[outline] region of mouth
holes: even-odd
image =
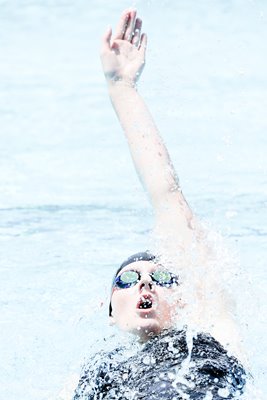
[[[137,309],[141,310],[145,310],[150,309],[153,307],[153,297],[151,295],[147,294],[148,295],[142,295],[140,299],[137,304]]]

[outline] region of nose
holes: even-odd
[[[154,289],[154,285],[153,282],[150,277],[149,278],[145,278],[140,280],[139,285],[139,290],[142,291],[144,289],[150,290],[150,291]]]

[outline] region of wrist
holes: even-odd
[[[136,88],[137,86],[137,82],[134,80],[133,79],[124,77],[125,78],[119,78],[116,77],[107,79],[107,82],[108,88],[123,87]]]
[[[126,79],[119,79],[117,80],[111,80],[107,81],[108,89],[110,96],[118,92],[127,91],[132,91],[136,92],[137,91],[137,87],[136,82]]]

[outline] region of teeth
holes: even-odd
[[[148,299],[146,299],[142,301],[139,306],[140,309],[147,309],[152,307],[152,301]]]

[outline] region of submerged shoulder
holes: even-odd
[[[216,393],[222,392],[230,396],[244,393],[243,392],[247,381],[250,375],[239,359],[232,354],[217,340],[210,334],[205,332],[199,332],[194,334],[188,330],[184,332],[184,334],[186,339],[188,359],[189,377],[197,382],[199,387],[206,390],[211,389]]]
[[[238,394],[242,394],[249,376],[245,368],[238,358],[233,355],[219,342],[212,336],[206,333],[199,333],[193,340],[192,355],[192,359],[196,365],[200,379],[213,379],[218,385],[218,394],[221,389],[219,388],[224,388],[224,392],[233,395]]]
[[[124,349],[123,347],[118,347],[111,351],[106,351],[102,350],[89,357],[83,364],[81,374],[76,387],[75,394],[73,399],[77,400],[85,396],[89,399],[94,398],[99,393],[105,392],[106,381],[105,378],[107,374],[114,370],[118,364],[119,360],[123,353]]]

